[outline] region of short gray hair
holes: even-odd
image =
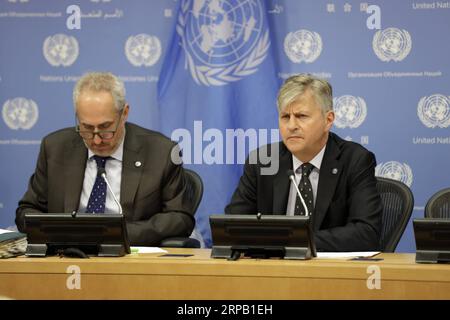
[[[123,82],[117,77],[111,73],[95,72],[91,72],[83,75],[77,82],[74,88],[73,93],[73,101],[75,108],[79,97],[82,93],[86,91],[101,92],[109,92],[112,96],[116,108],[119,112],[122,111],[126,104],[125,95],[126,91]]]
[[[333,109],[332,87],[326,80],[318,78],[310,74],[297,74],[299,75],[292,76],[286,79],[279,91],[277,102],[278,111],[280,112],[292,103],[309,89],[313,94],[317,103],[321,106],[322,111],[324,114],[328,111],[332,111]]]

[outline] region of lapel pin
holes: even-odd
[[[136,161],[135,163],[135,167],[139,167],[137,168],[141,167],[142,163],[140,161]]]
[[[332,170],[332,174],[337,174],[338,170],[337,168],[333,168]]]

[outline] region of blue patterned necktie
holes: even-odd
[[[106,184],[104,180],[98,173],[92,190],[89,198],[86,213],[104,213],[105,211],[106,196],[107,188]],[[102,157],[95,155],[93,157],[97,164],[97,168],[105,168],[106,161],[110,157]]]
[[[312,213],[314,208],[312,186],[309,177],[310,174],[314,168],[313,164],[307,163],[301,164],[302,172],[302,177],[298,187],[308,209],[310,216]],[[295,215],[305,215],[305,211],[299,196],[297,194],[295,210]]]

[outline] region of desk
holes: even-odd
[[[0,260],[0,295],[20,299],[450,299],[450,265],[415,264],[415,254],[381,254],[382,261],[311,260],[307,261],[269,260],[242,259],[238,261],[231,261],[210,258],[210,249],[168,249],[170,254],[190,253],[192,257],[157,257],[162,254],[132,254],[119,258],[98,258],[82,259],[51,257],[43,258],[20,257],[12,259]],[[372,275],[371,270],[378,267],[381,274],[381,289],[368,289],[367,280]],[[74,266],[80,270],[78,282],[73,282],[74,278],[70,266]],[[80,289],[68,289],[67,282],[80,284]]]

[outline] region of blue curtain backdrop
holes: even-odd
[[[362,144],[377,155],[377,174],[399,180],[409,185],[415,196],[413,218],[422,217],[425,203],[433,193],[450,185],[449,147],[450,103],[450,44],[447,39],[450,28],[450,3],[443,1],[402,1],[274,0],[199,0],[195,1],[133,0],[48,1],[44,0],[0,0],[0,228],[14,227],[15,209],[33,171],[42,137],[58,128],[75,125],[71,94],[74,83],[83,73],[93,70],[106,70],[117,74],[125,83],[131,108],[129,120],[145,127],[161,131],[183,145],[186,166],[198,172],[205,182],[204,199],[197,213],[197,227],[207,246],[211,244],[207,217],[213,213],[222,213],[242,172],[242,161],[248,151],[258,145],[278,139],[277,130],[276,92],[283,80],[295,73],[308,72],[328,79],[333,85],[337,118],[333,131],[345,138]],[[414,252],[415,244],[410,221],[397,251]],[[81,11],[80,24],[76,23],[76,8]]]

